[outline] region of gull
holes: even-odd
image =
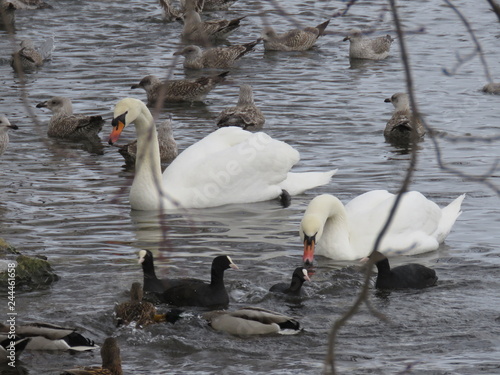
[[[303,30],[295,29],[289,31],[278,35],[272,27],[265,27],[260,37],[264,40],[264,46],[265,50],[284,51],[303,51],[312,48],[319,36],[322,36],[330,21],[330,19],[314,27],[307,27]]]
[[[202,21],[199,13],[194,10],[188,10],[184,16],[184,25],[182,33],[182,38],[184,41],[188,41],[200,44],[206,44],[217,40],[224,39],[236,29],[240,26],[240,22],[245,16],[230,20],[222,19],[218,20]]]
[[[382,36],[374,38],[370,38],[364,37],[361,30],[357,28],[350,30],[349,34],[343,40],[345,41],[350,40],[349,57],[352,59],[367,59],[378,60],[385,59],[389,54],[391,45],[394,40],[390,35]]]
[[[265,122],[265,118],[260,109],[254,104],[252,87],[247,84],[243,84],[240,86],[239,99],[236,106],[224,109],[217,118],[216,121],[218,127],[233,126],[237,126],[247,130],[261,130]]]
[[[389,98],[388,98],[383,101],[392,103],[395,109],[391,118],[387,123],[384,131],[384,135],[388,141],[398,141],[411,142],[412,132],[415,132],[415,136],[418,138],[422,137],[425,133],[425,129],[420,121],[412,120],[412,114],[410,108],[408,96],[406,93],[399,92],[401,93],[396,93]]]
[[[10,123],[8,119],[5,115],[0,115],[0,155],[2,155],[5,151],[7,147],[9,142],[9,138],[8,133],[9,129],[17,129],[19,128],[15,125]]]

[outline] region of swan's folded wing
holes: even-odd
[[[179,155],[165,171],[163,175],[163,180],[168,194],[178,201],[183,207],[203,207],[216,206],[233,203],[244,203],[270,200],[280,195],[282,188],[278,185],[285,180],[291,167],[300,160],[299,153],[290,146],[283,142],[275,140],[264,133],[251,133],[235,127],[228,127],[219,129],[187,149]]]

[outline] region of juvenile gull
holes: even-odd
[[[315,27],[307,27],[303,30],[297,29],[291,30],[282,34],[277,34],[272,27],[265,27],[260,37],[264,40],[264,46],[265,50],[284,51],[303,51],[312,48],[319,36],[322,36],[330,21],[329,19]]]
[[[394,39],[389,35],[373,38],[364,37],[361,30],[357,28],[350,30],[348,35],[343,40],[345,41],[350,40],[349,57],[353,59],[367,59],[378,60],[385,59],[389,54],[391,45]]]
[[[482,89],[483,92],[493,94],[500,94],[500,83],[497,82],[497,83],[492,82],[485,85]]]
[[[160,154],[161,163],[169,163],[174,160],[178,153],[177,144],[173,136],[171,118],[161,122],[157,129],[158,138]],[[137,140],[136,140],[119,148],[119,152],[124,158],[127,165],[135,165],[137,149]]]
[[[190,41],[195,43],[204,45],[214,41],[224,39],[236,29],[240,26],[240,22],[245,16],[230,20],[222,19],[218,20],[202,21],[199,13],[194,10],[188,10],[184,16],[184,27],[181,36],[184,41]]]
[[[243,84],[240,86],[239,99],[237,105],[223,110],[216,119],[217,127],[233,126],[237,126],[247,130],[261,130],[265,122],[265,118],[260,109],[254,104],[252,87],[247,84]]]
[[[22,40],[20,44],[20,49],[12,54],[11,65],[14,70],[18,71],[18,67],[24,71],[32,71],[37,69],[42,66],[44,62],[50,58],[53,48],[53,39],[49,38],[41,44],[39,49],[36,49],[33,42],[29,39]]]
[[[240,58],[250,51],[252,51],[259,41],[252,42],[240,45],[234,45],[227,47],[216,47],[203,50],[198,46],[194,45],[190,45],[181,50],[174,53],[174,55],[181,55],[185,57],[184,63],[183,64],[184,68],[191,69],[216,68],[229,68],[233,66],[236,60]]]
[[[54,97],[46,101],[37,104],[36,108],[47,108],[53,112],[53,114],[49,122],[47,133],[49,137],[69,139],[82,139],[99,140],[98,133],[101,131],[104,121],[101,116],[73,115],[72,103],[70,99],[65,97]]]
[[[4,115],[0,115],[0,156],[4,153],[7,147],[9,142],[9,138],[8,133],[9,129],[17,129],[19,128],[15,125],[10,123],[6,116]]]
[[[425,133],[425,129],[420,121],[412,120],[412,114],[410,108],[408,97],[406,93],[395,93],[392,97],[384,100],[384,102],[389,102],[393,104],[395,108],[391,119],[388,121],[384,130],[384,136],[388,141],[400,143],[402,142],[407,143],[411,142],[412,132],[415,131],[417,139],[422,137]]]
[[[4,5],[2,4],[6,4],[6,5],[10,4],[16,9],[38,9],[51,8],[53,7],[49,4],[41,0],[0,0],[0,6]]]
[[[196,1],[197,10],[198,12],[205,11],[215,11],[226,10],[238,0],[200,0]],[[181,0],[180,3],[184,8],[188,9],[187,5],[190,3],[186,0]]]
[[[131,86],[132,89],[141,88],[145,90],[147,95],[148,105],[154,105],[162,93],[164,102],[194,102],[203,101],[208,93],[219,84],[224,82],[226,75],[230,72],[224,72],[217,75],[211,76],[205,76],[195,79],[168,80],[163,82],[154,75],[149,75],[143,78],[139,83]]]

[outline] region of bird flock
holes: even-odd
[[[278,32],[268,25],[256,39],[240,45],[214,46],[242,27],[247,16],[230,19],[206,19],[201,12],[226,10],[237,1],[224,0],[182,1],[176,8],[167,0],[159,0],[166,19],[183,22],[178,34],[184,45],[172,56],[182,56],[185,70],[223,69],[224,71],[193,78],[163,80],[153,75],[140,78],[131,88],[146,91],[147,103],[135,98],[123,98],[115,104],[108,144],[115,145],[126,126],[135,124],[137,141],[117,147],[128,165],[135,166],[135,176],[130,191],[129,200],[132,210],[171,210],[214,207],[228,204],[257,202],[276,199],[285,207],[291,204],[292,196],[329,183],[336,170],[308,172],[292,172],[292,167],[299,162],[299,153],[291,146],[266,134],[264,114],[254,101],[253,88],[249,83],[241,83],[237,104],[222,111],[214,121],[218,129],[179,153],[172,133],[172,117],[156,125],[150,108],[177,102],[190,104],[204,101],[213,89],[227,81],[231,70],[261,43],[266,51],[288,52],[314,49],[318,38],[326,35],[330,19],[313,26]],[[345,205],[335,196],[327,194],[314,197],[305,211],[299,228],[300,240],[304,246],[303,265],[291,271],[291,280],[272,285],[269,292],[301,298],[304,294],[303,283],[315,281],[308,271],[317,254],[336,260],[357,260],[367,257],[373,258],[378,271],[375,287],[380,289],[425,288],[435,285],[438,278],[433,270],[418,264],[408,264],[391,269],[387,257],[400,254],[412,255],[436,250],[447,237],[460,214],[464,193],[442,209],[418,192],[405,192],[393,221],[377,252],[372,251],[374,240],[387,219],[396,196],[384,190],[374,190],[358,196]],[[201,317],[215,330],[237,335],[270,334],[301,329],[300,323],[292,317],[256,306],[229,311],[230,299],[224,284],[224,271],[238,268],[229,255],[215,256],[207,279],[159,279],[156,275],[152,251],[140,250],[139,259],[143,272],[143,283],[134,283],[130,290],[130,301],[115,305],[116,326],[131,325],[140,328],[160,322],[174,323],[182,318],[183,308],[194,306],[207,308]],[[49,137],[101,143],[100,135],[105,121],[101,115],[90,116],[74,115],[70,98],[55,96],[35,105],[53,112],[46,131]],[[17,327],[16,352],[32,349],[93,350],[99,346],[69,328],[40,323]],[[411,114],[407,93],[396,93],[384,101],[394,105],[394,112],[382,133],[388,141],[409,147],[422,140],[426,132],[421,122]],[[390,36],[369,37],[358,28],[347,32],[344,40],[349,42],[349,58],[354,59],[379,60],[388,58],[394,38]],[[37,49],[30,40],[23,40],[11,60],[12,69],[28,74],[42,68],[53,47],[53,41],[49,40]],[[110,337],[101,345],[102,367],[67,370],[63,374],[122,374],[120,352],[115,339]],[[35,0],[2,0],[1,7],[5,22],[14,22],[13,10],[37,6]],[[0,118],[0,155],[4,153],[9,142],[8,129],[18,129],[3,114]],[[169,312],[157,313],[158,306],[169,305]],[[1,336],[1,348],[6,352],[6,340]],[[39,8],[48,7],[46,3],[39,1]],[[158,304],[148,302],[143,293]],[[6,328],[1,324],[0,335]]]

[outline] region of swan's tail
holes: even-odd
[[[448,205],[441,210],[442,216],[437,229],[435,236],[439,243],[443,243],[446,238],[450,232],[456,220],[460,215],[462,213],[461,209],[461,205],[465,197],[465,194],[462,194]]]
[[[329,183],[330,179],[337,171],[337,169],[325,172],[311,172],[297,173],[289,172],[285,181],[280,184],[280,187],[285,190],[291,195],[295,195],[300,194],[305,191],[309,189]]]

